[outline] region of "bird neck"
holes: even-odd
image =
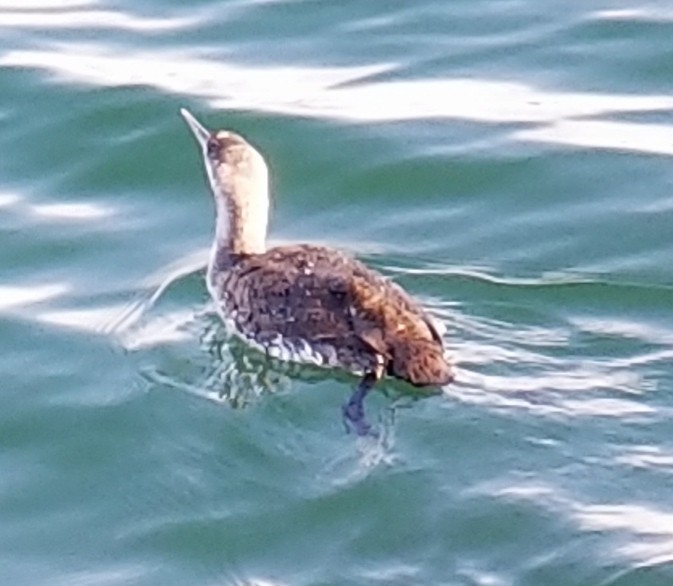
[[[206,160],[206,171],[214,199],[216,216],[214,245],[210,263],[227,264],[225,259],[264,253],[266,249],[266,239],[269,211],[268,169],[260,155],[255,151],[233,164],[210,165]]]
[[[215,199],[216,211],[215,246],[218,255],[228,255],[232,256],[260,254],[266,251],[266,238],[268,219],[268,195],[264,193],[240,193],[226,193],[219,186]]]

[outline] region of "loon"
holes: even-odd
[[[307,362],[321,366],[344,369],[362,378],[343,410],[344,422],[362,436],[370,430],[364,416],[363,400],[369,390],[386,374],[407,381],[416,387],[435,387],[451,383],[454,377],[452,366],[445,356],[441,334],[429,314],[400,287],[357,260],[336,249],[306,244],[289,245],[267,248],[266,241],[269,212],[268,168],[262,155],[243,137],[229,130],[209,131],[185,108],[179,111],[198,142],[214,199],[216,217],[215,236],[207,268],[206,285],[220,316],[239,336],[271,357],[294,362]]]

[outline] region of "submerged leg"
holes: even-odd
[[[342,407],[342,412],[343,418],[347,431],[353,430],[360,436],[371,435],[371,425],[367,422],[364,409],[363,401],[369,391],[381,377],[383,373],[382,367],[377,367],[375,371],[366,373],[356,388],[347,402]]]

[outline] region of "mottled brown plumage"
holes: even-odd
[[[419,386],[448,384],[453,378],[452,370],[444,355],[442,340],[427,313],[401,288],[355,259],[335,249],[307,245],[283,246],[267,250],[265,244],[269,204],[267,168],[263,158],[245,139],[230,131],[208,132],[187,110],[181,110],[201,147],[216,206],[216,234],[208,270],[208,288],[223,318],[232,322],[237,332],[270,354],[291,360],[308,361],[327,366],[339,367],[365,376],[356,394],[348,405],[347,418],[354,419],[366,391],[385,373]]]
[[[334,249],[306,245],[275,247],[262,254],[240,256],[232,260],[229,255],[213,273],[211,288],[217,291],[223,314],[231,317],[237,330],[250,339],[268,346],[280,335],[286,344],[298,346],[307,341],[324,365],[338,366],[357,373],[374,372],[380,364],[387,373],[419,386],[447,384],[452,378],[451,370],[443,355],[442,341],[428,315],[399,287],[356,260]]]

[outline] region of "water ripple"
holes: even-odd
[[[89,0],[0,0],[3,150],[0,191],[5,260],[0,295],[3,390],[1,469],[0,546],[5,559],[0,582],[42,584],[185,583],[266,586],[342,583],[600,584],[621,571],[619,585],[656,582],[633,571],[673,561],[673,506],[667,496],[673,470],[673,446],[670,440],[673,295],[666,281],[671,147],[673,98],[667,88],[669,28],[667,6],[537,2],[431,3],[404,7],[284,0],[260,11],[252,0],[196,3]],[[367,260],[418,296],[446,327],[445,340],[458,365],[458,382],[429,400],[415,400],[411,389],[388,380],[367,398],[367,414],[382,435],[360,440],[345,434],[339,414],[355,379],[302,367],[290,374],[225,333],[211,309],[203,281],[208,201],[188,199],[190,191],[205,189],[197,157],[175,112],[190,99],[212,125],[227,119],[270,142],[278,191],[288,195],[277,218],[288,237],[304,232],[357,251],[379,250]],[[622,263],[651,265],[647,279],[625,284]],[[563,272],[588,263],[594,274]],[[231,117],[213,109],[244,109]]]
[[[14,212],[26,217],[38,218],[43,222],[51,220],[55,222],[84,222],[88,223],[92,221],[111,217],[119,212],[118,207],[91,201],[60,201],[56,203],[30,203],[28,196],[16,193],[0,193],[0,208],[12,208]]]
[[[566,493],[548,484],[532,482],[502,487],[481,489],[501,499],[512,501],[526,501],[537,507],[543,507],[557,515],[562,514],[577,524],[580,530],[589,533],[601,533],[610,539],[611,547],[604,550],[610,558],[614,554],[635,562],[640,565],[656,565],[673,561],[673,512],[662,509],[654,505],[631,502],[609,503],[589,503],[573,498]]]
[[[41,10],[61,10],[65,8],[77,8],[97,4],[98,0],[0,0],[0,10],[13,10],[27,12]]]
[[[56,219],[83,221],[108,217],[114,214],[114,210],[107,208],[100,204],[89,202],[83,203],[34,204],[31,208],[32,212],[38,216]]]
[[[144,18],[132,16],[125,13],[108,10],[73,10],[89,4],[76,2],[61,4],[57,7],[61,10],[55,11],[56,5],[42,2],[35,2],[27,11],[24,7],[19,8],[9,4],[0,4],[0,28],[23,28],[76,29],[82,27],[86,27],[94,29],[115,29],[139,32],[144,31],[162,31],[182,29],[195,23],[195,17],[165,18]]]
[[[622,539],[616,549],[617,553],[646,565],[654,565],[673,562],[673,512],[639,504],[575,504],[574,509],[574,517],[582,529],[589,531],[606,531],[616,533],[625,533],[631,537]]]
[[[19,195],[12,193],[0,193],[0,208],[10,207],[16,204],[21,201],[21,197]]]
[[[150,85],[172,93],[206,98],[215,108],[255,110],[294,115],[331,118],[355,122],[385,122],[405,120],[448,118],[494,123],[533,124],[531,128],[510,130],[508,140],[547,142],[589,148],[610,148],[673,156],[670,138],[672,126],[658,123],[643,124],[620,121],[590,119],[636,112],[659,112],[673,109],[673,97],[666,95],[634,95],[607,93],[586,93],[544,90],[525,83],[458,78],[407,80],[363,83],[364,78],[392,69],[392,63],[380,63],[355,67],[337,67],[243,66],[232,63],[224,63],[189,54],[189,50],[156,52],[135,50],[131,53],[83,44],[59,43],[44,49],[9,51],[0,57],[0,67],[31,67],[49,70],[67,80],[106,86]]]
[[[673,142],[670,138],[673,134],[673,125],[659,124],[643,124],[609,121],[571,120],[565,120],[537,128],[516,131],[513,136],[516,140],[542,142],[590,148],[602,148],[673,156]]]
[[[71,290],[68,285],[60,283],[54,283],[52,284],[45,284],[21,286],[0,286],[0,311],[4,311],[42,302],[56,298]]]
[[[621,448],[621,452],[614,460],[620,464],[625,464],[639,469],[648,470],[664,471],[670,474],[673,473],[673,453],[660,446],[650,445],[643,445],[639,446],[626,446]]]
[[[628,21],[659,23],[668,22],[673,22],[673,10],[669,9],[663,9],[660,7],[646,6],[635,8],[626,8],[599,10],[588,14],[586,18],[590,20],[619,21]]]

